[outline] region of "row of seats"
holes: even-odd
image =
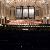
[[[45,50],[43,49],[47,50],[48,48],[49,43],[48,43],[50,39],[50,31],[39,31],[41,29],[40,27],[39,30],[37,28],[34,32],[34,30],[30,31],[16,30],[17,28],[12,27],[14,28],[5,27],[1,27],[0,30],[0,47],[1,45],[0,49],[1,48],[0,50],[3,50],[2,48],[6,49],[5,50],[22,50],[20,49],[25,50],[30,50],[28,49],[32,50],[30,49],[36,49],[41,50],[39,49]],[[48,29],[47,27],[46,29]],[[9,49],[7,49],[7,48],[8,48]]]

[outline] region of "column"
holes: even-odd
[[[13,9],[11,7],[11,17],[13,17]]]
[[[14,16],[16,20],[16,6],[14,9]]]
[[[0,25],[1,23],[1,0],[0,2]]]
[[[2,18],[4,11],[3,12],[4,7],[3,9],[3,3],[1,3],[1,24],[3,24],[3,18]]]

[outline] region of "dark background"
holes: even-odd
[[[35,49],[42,50],[48,50],[48,48],[50,48],[49,42],[50,44],[49,40],[50,42],[50,31],[45,30],[41,30],[41,31],[37,29],[38,30],[33,30],[29,31],[31,30],[26,31],[13,29],[3,29],[2,27],[2,31],[0,28],[0,50],[37,50]]]

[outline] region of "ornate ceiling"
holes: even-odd
[[[22,6],[20,5],[25,6],[30,6],[28,5],[32,6],[36,6],[34,5],[39,6],[40,6],[40,7],[45,4],[49,4],[50,6],[49,2],[50,4],[50,0],[0,0],[1,1],[3,1],[1,2],[8,6]]]

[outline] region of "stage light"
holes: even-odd
[[[42,21],[44,19],[42,16]]]
[[[48,19],[49,19],[49,17],[45,17]]]
[[[3,16],[0,18],[4,19],[4,16]]]

